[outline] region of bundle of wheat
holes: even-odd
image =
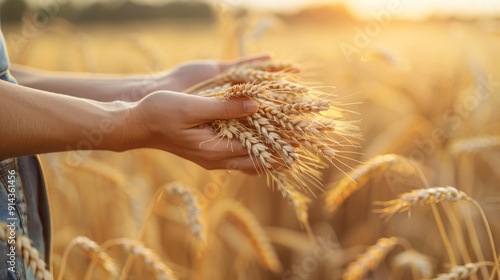
[[[296,210],[299,219],[307,229],[307,204],[310,200],[301,191],[312,192],[311,186],[321,188],[322,186],[319,169],[325,166],[324,159],[335,166],[346,164],[341,161],[347,158],[345,149],[355,147],[355,140],[359,138],[358,129],[354,122],[345,119],[343,109],[326,93],[299,83],[297,75],[301,69],[292,63],[281,63],[270,61],[264,62],[253,62],[233,67],[223,73],[192,88],[187,91],[203,96],[219,98],[223,100],[236,97],[247,97],[258,102],[260,107],[257,113],[244,118],[214,121],[211,126],[221,139],[239,139],[242,145],[247,148],[248,153],[253,160],[257,171],[267,175],[269,185],[278,188],[292,203]]]

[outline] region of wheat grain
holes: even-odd
[[[246,127],[237,122],[232,122],[228,127],[228,131],[237,136],[241,143],[248,151],[251,156],[256,159],[257,163],[263,170],[267,172],[273,169],[273,164],[279,164],[273,157],[271,149],[267,146]]]
[[[24,235],[19,232],[15,231],[15,247],[19,254],[24,260],[26,266],[30,268],[37,279],[42,280],[51,280],[52,276],[48,269],[46,262],[41,258],[39,253],[37,249],[32,246],[32,241],[28,237]],[[9,240],[11,229],[4,223],[0,223],[0,239],[6,242]]]
[[[343,275],[343,280],[352,280],[361,279],[370,271],[375,270],[385,257],[394,247],[398,242],[397,238],[393,237],[388,238],[381,238],[377,241],[375,245],[369,247],[366,252],[360,255],[355,261],[348,265],[347,269]]]
[[[266,143],[273,147],[275,151],[279,154],[282,160],[287,164],[293,164],[298,157],[290,143],[283,138],[280,131],[275,126],[271,124],[270,120],[263,116],[258,113],[256,113],[251,116],[247,117],[248,122],[253,125]]]
[[[284,80],[273,80],[269,81],[263,81],[258,84],[267,88],[274,93],[284,94],[290,96],[304,95],[310,91],[308,87],[292,82]]]
[[[211,97],[212,96],[220,98],[226,100],[232,97],[243,97],[241,96],[251,97],[257,99],[266,99],[266,92],[267,88],[258,84],[246,83],[237,84],[230,87],[220,92],[213,94],[207,96]]]
[[[302,133],[310,133],[315,135],[321,137],[323,132],[328,131],[333,131],[334,129],[333,121],[320,121],[297,118],[294,118],[275,108],[266,106],[261,106],[258,113],[265,116],[269,119],[277,123],[284,129],[293,131],[297,130]]]
[[[291,104],[285,104],[279,105],[277,109],[285,114],[290,115],[301,114],[305,113],[314,112],[325,111],[330,109],[330,101],[326,100],[314,100],[312,101],[304,101]]]

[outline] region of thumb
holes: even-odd
[[[215,97],[199,97],[199,103],[193,108],[197,110],[196,115],[200,123],[204,123],[210,121],[224,119],[230,119],[239,118],[251,115],[257,112],[259,107],[259,103],[253,100],[246,98],[231,98],[227,100],[221,100]]]

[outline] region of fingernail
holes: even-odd
[[[255,101],[251,100],[245,100],[244,102],[243,100],[243,104],[244,112],[247,113],[253,113],[257,111],[259,107],[259,103]]]

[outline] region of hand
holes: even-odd
[[[134,119],[139,121],[141,143],[136,146],[160,149],[167,151],[194,162],[203,167],[210,170],[219,169],[237,169],[249,173],[256,173],[255,168],[246,148],[245,149],[237,139],[219,141],[212,129],[203,125],[215,120],[237,118],[250,115],[258,111],[258,103],[245,98],[236,98],[224,101],[214,98],[203,97],[168,91],[159,91],[150,94],[141,100],[131,112],[135,114]]]
[[[270,55],[259,55],[246,57],[230,62],[222,62],[209,60],[207,61],[196,61],[183,64],[180,65],[174,69],[169,74],[168,80],[173,81],[168,86],[168,88],[159,88],[165,90],[170,90],[182,92],[190,87],[215,76],[223,72],[227,69],[236,65],[253,61],[264,61],[270,59]]]

